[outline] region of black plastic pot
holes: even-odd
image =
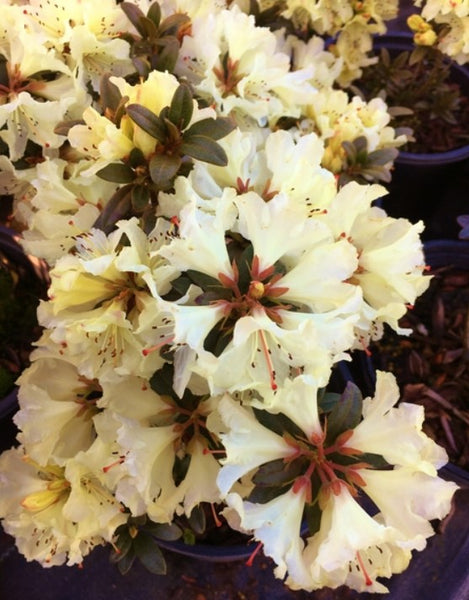
[[[401,150],[395,162],[391,183],[387,185],[390,194],[383,199],[383,207],[391,216],[408,218],[412,223],[422,219],[427,224],[422,238],[427,240],[445,237],[457,238],[457,230],[456,216],[461,213],[463,202],[461,192],[468,189],[469,181],[469,144],[444,152],[413,153]],[[392,56],[405,51],[410,51],[413,47],[412,36],[407,33],[395,33],[390,35],[376,36],[374,42],[374,49],[387,48]],[[451,66],[451,79],[460,85],[462,92],[469,97],[469,70],[453,62]],[[467,196],[464,200],[467,205]]]

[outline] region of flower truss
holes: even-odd
[[[407,138],[392,128],[386,104],[380,97],[367,102],[337,87],[361,67],[368,34],[384,31],[384,21],[395,15],[395,2],[238,2],[181,0],[81,3],[1,0],[3,23],[0,41],[0,193],[13,197],[13,221],[21,229],[24,248],[49,264],[50,286],[37,311],[42,330],[28,367],[19,378],[18,445],[0,456],[0,518],[26,558],[46,566],[80,564],[97,544],[111,544],[113,559],[125,573],[137,557],[153,572],[165,571],[157,539],[195,541],[205,522],[232,528],[260,543],[276,564],[275,574],[294,590],[345,586],[371,592],[387,591],[381,580],[403,570],[434,532],[430,522],[447,516],[456,486],[437,476],[448,457],[422,432],[423,409],[401,402],[393,374],[377,372],[375,393],[364,399],[343,366],[390,327],[404,335],[398,321],[428,286],[420,235],[424,224],[391,217],[379,206],[398,148]],[[338,35],[334,45],[326,46],[325,37]]]

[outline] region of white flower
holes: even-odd
[[[244,14],[235,6],[230,10],[221,11],[192,20],[192,35],[184,37],[176,69],[178,76],[186,76],[194,85],[197,91],[215,102],[217,110],[224,115],[239,111],[257,120],[262,126],[270,119],[287,114],[299,117],[299,104],[314,91],[307,81],[312,75],[312,68],[294,71],[290,71],[290,56],[277,50],[276,36],[266,28],[256,26],[253,16]]]
[[[284,194],[279,194],[267,203],[252,191],[232,199],[231,189],[215,202],[214,214],[198,210],[194,204],[188,204],[181,210],[179,232],[180,236],[161,249],[161,254],[176,268],[183,272],[191,269],[210,276],[213,280],[203,292],[209,294],[209,303],[205,302],[203,293],[192,303],[172,305],[175,323],[174,344],[187,344],[198,353],[197,372],[208,378],[216,394],[225,390],[245,389],[259,384],[260,375],[273,391],[288,376],[291,366],[312,373],[325,384],[331,366],[350,346],[354,320],[362,301],[359,289],[345,282],[356,268],[356,251],[349,243],[331,242],[329,229],[316,220],[304,218],[304,212]],[[245,258],[250,273],[240,282],[239,270],[247,266],[230,265],[226,236],[231,231],[239,232],[252,246],[252,258]],[[204,345],[207,335],[218,323],[226,328],[232,338],[217,356]],[[228,371],[240,368],[234,377]],[[257,363],[261,363],[261,371],[255,371]]]
[[[56,158],[47,160],[37,165],[35,171],[30,180],[36,191],[33,197],[18,200],[16,208],[27,227],[23,233],[23,245],[31,253],[46,260],[53,267],[56,260],[75,246],[75,238],[91,229],[96,220],[116,189],[116,185],[105,181],[97,177],[83,177],[81,172],[90,165],[85,160],[75,165]]]
[[[227,455],[221,462],[223,466],[218,476],[217,481],[219,488],[223,497],[227,495],[236,481],[249,473],[261,465],[270,461],[291,456],[295,450],[279,435],[271,431],[259,423],[250,409],[242,406],[227,394],[219,400],[218,412],[225,427],[229,428],[227,432],[219,432],[220,437]]]
[[[285,493],[264,504],[257,504],[246,501],[242,501],[239,495],[234,493],[227,495],[226,502],[228,507],[236,510],[240,517],[240,525],[247,532],[252,532],[255,539],[262,543],[264,554],[272,558],[276,564],[273,572],[277,578],[284,579],[287,572],[297,580],[306,578],[305,567],[301,557],[304,543],[300,536],[303,509],[305,501],[305,490],[296,493],[291,489]]]
[[[398,320],[416,300],[428,287],[430,278],[423,275],[424,265],[423,247],[419,235],[423,229],[423,222],[412,224],[407,220],[390,217],[382,210],[376,207],[371,207],[371,202],[385,193],[385,189],[379,185],[361,186],[354,182],[344,185],[329,207],[327,214],[317,217],[325,220],[333,231],[337,239],[346,238],[355,246],[358,257],[358,266],[353,276],[349,281],[358,285],[362,290],[364,302],[362,319],[357,328],[357,336],[366,345],[370,335],[375,338],[380,336],[380,328],[373,333],[373,323],[387,323],[399,333],[410,333],[399,326]]]
[[[115,529],[127,520],[120,505],[99,478],[86,464],[86,455],[81,454],[67,462],[65,469],[52,464],[42,466],[25,456],[21,446],[3,453],[0,458],[1,473],[0,480],[0,514],[4,521],[5,530],[15,536],[17,546],[27,560],[36,560],[46,567],[63,564],[66,560],[68,565],[78,564],[96,545],[111,541]]]
[[[363,419],[354,429],[345,446],[362,451],[380,454],[390,464],[409,467],[432,476],[436,475],[436,470],[447,462],[447,456],[445,450],[423,433],[422,428],[424,413],[423,407],[403,402],[394,407],[399,398],[399,389],[393,374],[377,371],[376,389],[374,398],[366,398],[363,402]]]
[[[73,457],[80,451],[88,449],[95,436],[92,418],[97,411],[95,401],[100,395],[100,385],[96,382],[87,380],[79,375],[75,366],[63,358],[54,358],[44,357],[33,361],[32,365],[24,371],[18,381],[20,388],[18,392],[20,407],[14,418],[16,424],[21,430],[17,437],[30,455],[37,463],[46,464],[52,461],[60,465],[64,464],[66,460]],[[54,373],[53,378],[48,375]]]

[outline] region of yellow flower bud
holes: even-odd
[[[416,33],[414,36],[414,40],[416,44],[423,46],[433,46],[436,42],[438,38],[436,33],[431,29],[421,33]]]
[[[418,14],[414,14],[409,16],[407,20],[407,24],[412,31],[417,32],[422,32],[426,31],[432,27]]]

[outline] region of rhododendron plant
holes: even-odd
[[[420,237],[424,224],[391,217],[379,207],[398,147],[407,141],[406,132],[393,130],[386,102],[379,97],[368,102],[337,88],[363,67],[361,35],[385,31],[384,22],[396,14],[396,2],[245,2],[170,0],[81,3],[1,0],[4,27],[0,33],[0,193],[14,196],[14,222],[22,229],[22,246],[49,265],[49,294],[37,310],[42,332],[27,368],[19,378],[18,445],[0,456],[0,518],[26,558],[47,566],[80,564],[96,545],[108,543],[122,573],[138,558],[157,573],[164,569],[158,538],[196,542],[202,523],[229,526],[246,539],[256,540],[275,563],[275,574],[294,590],[347,585],[360,591],[385,592],[384,579],[404,570],[434,531],[430,521],[447,516],[456,486],[437,475],[447,459],[445,452],[423,433],[423,409],[399,401],[398,387],[391,373],[377,372],[375,390],[364,399],[346,367],[389,327],[404,335],[398,320],[429,284]],[[352,150],[366,158],[349,168]],[[335,44],[326,45],[325,36],[336,36]],[[430,2],[423,15],[434,16]]]

